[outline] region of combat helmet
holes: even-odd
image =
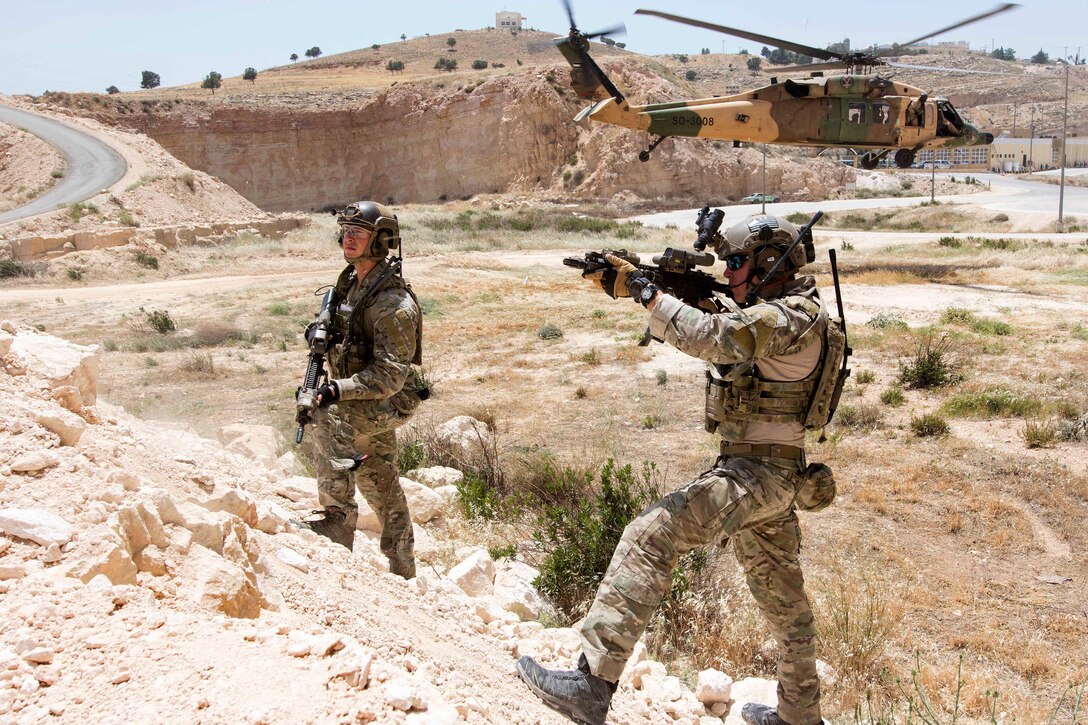
[[[399,248],[400,242],[399,224],[396,215],[385,206],[371,201],[360,201],[349,205],[344,209],[336,214],[336,219],[341,228],[348,227],[358,227],[372,231],[371,243],[360,257],[347,259],[350,264],[365,259],[382,259],[393,249]],[[343,240],[341,231],[340,244]]]
[[[790,251],[790,247],[798,235],[798,228],[786,219],[770,215],[754,215],[732,226],[714,247],[719,260],[737,254],[749,255],[751,274],[765,278],[787,251],[790,255],[779,265],[775,275],[776,279],[789,276],[802,267],[815,256],[809,240],[797,245]]]

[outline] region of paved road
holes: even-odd
[[[64,157],[67,165],[66,175],[47,192],[29,203],[0,214],[0,224],[54,210],[61,204],[82,202],[118,181],[125,173],[127,166],[122,157],[106,144],[91,136],[50,118],[0,105],[0,121],[23,129],[39,137],[59,150]]]
[[[1050,214],[1057,219],[1059,192],[1059,186],[989,173],[969,174],[992,186],[990,191],[973,194],[938,196],[938,200],[945,204],[961,204],[978,206],[998,212]],[[784,216],[796,212],[814,213],[817,209],[827,212],[839,210],[863,209],[914,206],[929,199],[925,197],[882,198],[809,202],[784,202],[766,205],[767,213]],[[672,224],[682,228],[694,228],[697,210],[692,209],[632,217],[647,226],[662,227]],[[1063,211],[1066,220],[1074,216],[1088,216],[1088,188],[1066,185]],[[719,207],[725,212],[723,229],[753,214],[760,214],[760,204]],[[937,175],[964,177],[964,172]],[[927,179],[929,174],[918,174],[923,179]]]

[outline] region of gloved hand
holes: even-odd
[[[605,257],[613,267],[616,275],[614,286],[614,297],[633,297],[637,300],[643,289],[650,281],[639,269],[629,262],[617,256],[606,253]]]
[[[319,388],[315,396],[315,400],[319,407],[327,407],[338,400],[340,397],[340,390],[336,380],[332,380]]]

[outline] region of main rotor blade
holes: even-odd
[[[653,10],[637,9],[634,14],[650,15],[677,22],[703,28],[770,45],[804,55],[827,60],[833,60],[841,58],[841,54],[779,39],[746,31]]]
[[[832,62],[787,66],[770,66],[766,68],[760,68],[766,73],[788,73],[808,71],[818,71],[846,69],[850,67],[849,64],[839,61],[830,61]]]
[[[877,57],[888,55],[894,55],[899,49],[910,46],[932,37],[964,26],[1004,12],[1019,6],[1015,3],[1005,3],[988,11],[932,32],[905,43],[899,44],[894,48],[878,52],[874,54]]]
[[[1002,76],[1013,75],[1008,73],[956,68],[936,66],[929,66],[908,64],[904,64],[893,62],[886,62],[885,65],[898,68],[914,69],[932,71],[940,71],[973,74],[981,74]]]
[[[577,28],[575,21],[572,7],[571,0],[563,0],[563,4],[569,19],[571,29]]]
[[[588,40],[589,39],[614,35],[626,35],[626,25],[621,23],[619,25],[609,28],[591,33],[587,33],[584,37]]]

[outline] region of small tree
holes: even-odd
[[[1002,60],[1015,61],[1016,57],[1015,50],[1010,48],[999,47],[991,51],[991,57]]]
[[[457,45],[457,41],[455,38],[451,37],[446,39],[446,44],[451,48],[452,48]]]
[[[1049,56],[1044,50],[1040,49],[1039,52],[1034,55],[1030,59],[1032,63],[1037,64],[1048,64],[1050,60]]]
[[[298,60],[298,56],[297,53],[293,53],[290,55],[290,59],[293,63]]]
[[[709,55],[711,52],[709,48],[705,47],[701,49],[700,54],[703,55]]]
[[[380,44],[372,44],[371,49],[376,51],[380,49]]]
[[[258,74],[256,70],[251,67],[247,67],[244,71],[242,76],[243,80],[255,82]]]
[[[482,70],[488,68],[488,62],[485,60],[477,59],[472,62],[472,69],[477,70]]]
[[[114,85],[110,85],[106,90],[107,93],[111,95],[115,94],[120,93],[120,90]]]
[[[315,58],[319,57],[322,53],[321,49],[317,46],[315,46],[305,51],[305,55],[310,58]]]
[[[392,73],[400,72],[404,70],[404,65],[403,61],[395,60],[389,60],[386,65],[386,69]]]
[[[201,87],[207,89],[211,89],[213,97],[216,89],[222,86],[222,78],[221,74],[215,71],[211,71],[204,79],[202,82]]]
[[[159,74],[146,70],[142,71],[140,87],[144,89],[151,89],[159,86],[161,82]]]
[[[625,49],[626,47],[626,43],[624,42],[617,42],[615,46],[616,47],[620,49]]]
[[[752,71],[758,71],[761,66],[762,58],[754,56],[752,56],[747,59],[747,68]]]
[[[685,75],[686,80],[690,81],[694,81],[697,76],[696,71],[690,68]]]
[[[443,70],[450,72],[454,71],[457,67],[457,61],[454,59],[442,57],[437,60],[434,69]]]
[[[400,37],[401,40],[404,41],[407,39],[407,35],[402,33],[402,34]]]

